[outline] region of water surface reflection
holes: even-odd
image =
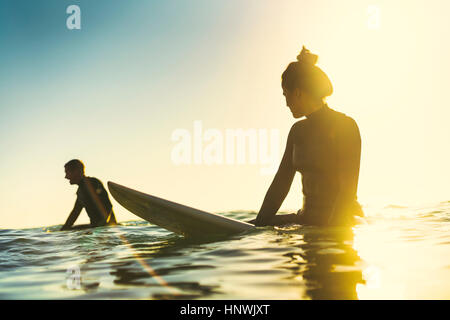
[[[353,247],[353,242],[354,236],[352,228],[332,228],[304,227],[297,230],[296,234],[292,235],[293,241],[288,240],[283,242],[290,247],[296,249],[284,255],[290,258],[290,260],[286,267],[292,271],[291,279],[300,281],[304,287],[304,298],[317,299],[357,299],[356,284],[363,283],[361,267],[362,262],[356,251]],[[302,237],[298,236],[300,233]]]
[[[446,202],[430,208],[383,208],[369,214],[368,224],[351,228],[331,228],[292,226],[283,228],[263,227],[235,236],[207,241],[194,241],[180,237],[160,228],[141,221],[125,223],[118,227],[69,232],[56,232],[58,226],[54,227],[17,230],[0,230],[0,297],[8,299],[265,299],[413,299],[448,298],[448,286],[450,258],[448,254],[450,205]],[[67,285],[68,276],[67,269],[79,267],[81,284],[77,290]],[[249,212],[233,212],[228,216],[242,220],[248,220],[255,215]]]

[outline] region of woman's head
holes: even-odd
[[[300,117],[306,114],[311,104],[315,104],[322,103],[324,98],[331,95],[333,91],[332,85],[328,77],[320,68],[315,65],[319,56],[313,54],[303,46],[301,53],[297,57],[297,61],[290,63],[282,75],[282,83],[283,93],[286,97],[286,102],[296,118]]]

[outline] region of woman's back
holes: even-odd
[[[347,220],[349,215],[361,215],[360,207],[357,203],[357,187],[359,174],[361,147],[361,140],[359,130],[354,120],[344,114],[331,109],[326,105],[294,125],[293,132],[293,146],[292,159],[294,168],[301,173],[304,200],[301,217],[303,223],[312,224],[342,224],[343,220]]]

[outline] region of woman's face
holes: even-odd
[[[304,114],[303,105],[301,97],[302,97],[301,91],[297,88],[293,90],[292,91],[285,88],[283,88],[283,95],[285,96],[286,102],[287,107],[289,107],[291,111],[294,118],[299,118],[303,116]]]

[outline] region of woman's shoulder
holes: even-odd
[[[291,132],[297,130],[302,130],[302,128],[304,128],[307,124],[307,120],[306,122],[307,118],[300,120],[294,123],[291,128]]]
[[[343,129],[345,128],[350,129],[359,129],[357,123],[354,118],[342,112],[334,110],[335,109],[330,109],[333,115],[331,118],[334,123],[339,127]]]
[[[333,126],[336,133],[340,133],[338,134],[345,139],[361,139],[360,134],[359,126],[358,125],[354,118],[351,117],[344,113],[336,111],[336,118],[335,116],[336,121],[334,121],[335,125]]]
[[[306,119],[302,119],[294,123],[291,128],[289,132],[289,137],[293,137],[301,135],[302,133],[305,129],[307,125]]]
[[[335,116],[335,118],[336,118],[345,122],[354,123],[356,124],[356,121],[350,116],[345,113],[338,111],[335,110],[330,108],[330,109]]]

